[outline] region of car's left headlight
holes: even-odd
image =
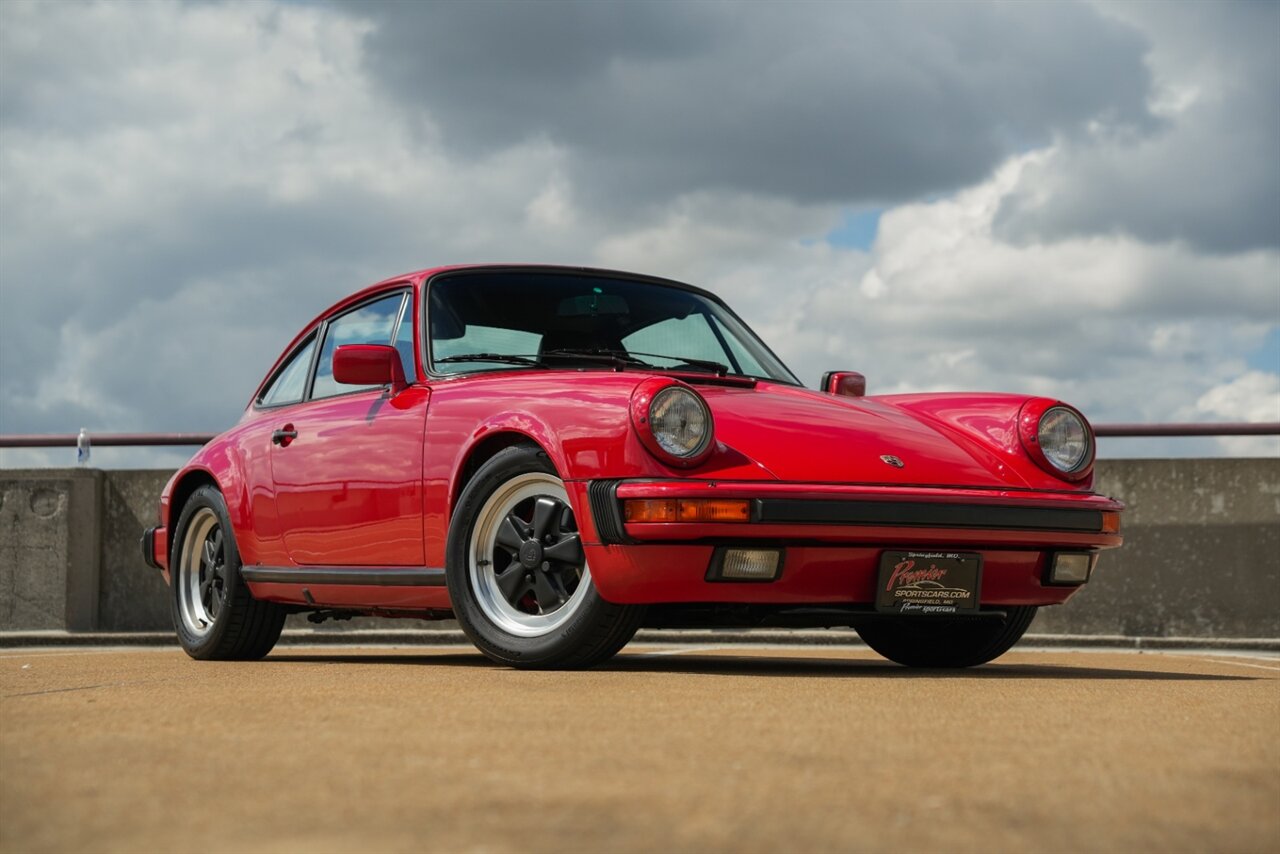
[[[1025,404],[1020,419],[1020,430],[1023,444],[1030,455],[1042,468],[1062,478],[1073,481],[1083,479],[1091,470],[1095,453],[1095,444],[1092,430],[1082,416],[1072,408],[1057,402],[1043,399],[1034,399]]]
[[[1089,431],[1082,418],[1064,407],[1052,407],[1041,416],[1038,427],[1039,445],[1046,458],[1053,466],[1066,473],[1077,471],[1089,457],[1091,446]]]
[[[641,383],[633,394],[631,412],[633,423],[642,442],[650,452],[667,464],[679,467],[689,467],[702,462],[712,450],[714,428],[711,412],[704,399],[690,387],[671,379],[655,378]]]

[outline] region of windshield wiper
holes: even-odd
[[[491,353],[475,353],[473,354],[464,354],[434,359],[435,364],[484,361],[517,364],[545,367],[544,363],[538,359],[526,356]]]
[[[682,368],[690,368],[706,370],[720,376],[726,376],[729,370],[728,366],[709,360],[673,356],[662,354],[610,349],[583,349],[562,348],[542,352],[542,357],[587,358],[610,361],[619,366],[628,365],[660,370],[674,370]],[[636,357],[645,356],[676,361],[681,364],[673,366],[656,365]]]
[[[663,354],[647,353],[630,351],[635,355],[669,359],[680,362],[680,365],[667,367],[655,366],[665,370],[672,370],[686,366],[708,370],[720,376],[728,375],[729,367],[721,363],[710,360],[699,359],[680,356],[671,356]]]
[[[684,357],[679,357],[662,354],[595,348],[559,348],[542,352],[539,357],[511,354],[485,353],[464,354],[434,359],[435,364],[488,361],[542,367],[547,367],[546,358],[572,360],[577,359],[608,363],[618,367],[629,366],[660,370],[674,370],[686,368],[700,369],[722,376],[728,375],[729,367],[715,361]],[[645,356],[676,361],[681,364],[670,366],[656,365],[637,357]]]
[[[606,361],[618,366],[629,365],[650,368],[657,367],[641,359],[636,358],[624,351],[608,349],[574,348],[559,348],[541,352],[542,358],[551,357],[569,359],[585,359],[599,361]]]

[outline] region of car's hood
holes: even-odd
[[[781,480],[806,482],[1027,488],[1030,484],[999,450],[923,414],[914,413],[888,399],[838,397],[805,389],[762,382],[753,389],[699,385],[698,389],[712,409],[717,440],[750,458]],[[1016,416],[1017,404],[1003,397],[1003,408]]]

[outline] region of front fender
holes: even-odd
[[[872,399],[908,412],[950,437],[954,442],[967,444],[996,457],[1002,465],[1018,475],[1032,489],[1091,491],[1093,480],[1092,470],[1083,478],[1073,481],[1050,474],[1033,461],[1019,438],[1019,417],[1027,406],[1043,403],[1044,408],[1055,405],[1068,405],[1052,399],[1024,395],[987,393],[981,394],[962,394],[930,394],[881,396]]]

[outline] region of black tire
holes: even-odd
[[[953,620],[909,617],[866,623],[856,629],[866,644],[882,656],[903,665],[924,668],[960,668],[984,664],[1007,652],[1024,634],[1036,614],[1037,606],[1012,606],[1004,609],[1007,613],[1006,620],[983,619]]]
[[[613,604],[602,599],[592,584],[563,484],[544,452],[535,446],[518,445],[500,451],[478,470],[463,490],[449,527],[446,558],[446,577],[454,612],[467,637],[491,660],[521,669],[582,669],[608,660],[632,638],[644,616],[645,607]]]
[[[171,612],[179,642],[188,655],[199,660],[257,660],[271,651],[280,636],[287,612],[281,605],[254,599],[241,579],[239,554],[223,495],[214,487],[207,485],[196,490],[184,506],[175,527],[171,550]]]

